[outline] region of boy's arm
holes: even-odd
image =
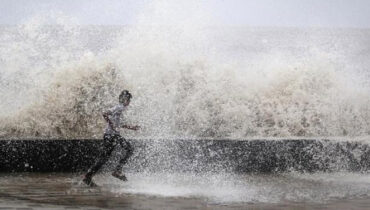
[[[114,127],[112,122],[109,117],[112,113],[109,109],[108,111],[104,112],[102,113],[104,114],[102,114],[104,118],[108,123],[113,130],[116,131]]]
[[[123,125],[120,127],[132,130],[137,130],[141,127],[136,125],[137,126]]]

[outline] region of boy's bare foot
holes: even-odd
[[[85,176],[82,181],[87,185],[91,187],[96,187],[99,186],[92,181],[92,177],[88,176]]]
[[[127,181],[127,180],[126,176],[122,173],[116,171],[112,173],[112,177],[113,176],[123,181]]]

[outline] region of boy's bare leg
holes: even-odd
[[[121,147],[126,150],[126,152],[125,156],[121,159],[119,163],[112,174],[112,176],[113,176],[123,181],[127,181],[127,179],[125,175],[122,172],[123,165],[127,163],[127,160],[131,157],[133,153],[133,149],[131,145],[128,141],[123,138],[121,138],[120,141]]]
[[[83,179],[83,182],[88,185],[93,187],[97,186],[92,180],[92,178],[98,171],[108,160],[111,154],[115,147],[116,143],[110,139],[104,139],[103,147],[98,160],[95,163],[88,171],[85,175]]]
[[[102,166],[103,165],[107,162],[108,158],[109,157],[104,156],[102,157],[100,157],[96,162],[88,171],[85,175],[83,179],[83,182],[87,185],[92,187],[96,187],[97,186],[92,180],[92,178],[96,173]]]

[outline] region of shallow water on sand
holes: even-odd
[[[36,205],[55,205],[62,208],[73,207],[83,208],[132,209],[258,209],[309,209],[313,208],[338,209],[370,209],[370,176],[366,174],[340,173],[326,173],[308,174],[290,173],[278,175],[241,175],[219,174],[127,174],[129,181],[124,183],[106,174],[98,174],[94,180],[102,187],[96,188],[89,188],[81,184],[81,174],[51,173],[22,173],[10,174],[0,174],[0,206],[12,206],[11,202],[25,203],[29,206]]]

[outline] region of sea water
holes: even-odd
[[[359,137],[367,139],[370,133],[370,72],[370,30],[351,28],[297,28],[222,26],[214,25],[207,16],[197,13],[190,18],[177,17],[176,8],[154,7],[140,15],[136,24],[124,26],[79,25],[63,15],[54,17],[54,24],[48,23],[49,17],[37,16],[19,25],[0,26],[0,137],[8,138],[101,138],[105,122],[101,115],[102,111],[117,103],[119,92],[123,89],[129,89],[133,95],[132,103],[123,117],[125,123],[141,125],[139,132],[126,131],[122,134],[131,138],[169,139],[174,138],[218,138],[237,139],[281,137],[288,138],[302,137],[317,138],[326,137],[345,138],[347,142]],[[300,201],[324,200],[337,197],[344,198],[369,195],[370,191],[367,174],[339,172],[332,174],[299,174],[291,173],[274,176],[248,175],[157,174],[132,176],[127,188],[119,189],[111,188],[118,192],[153,194],[165,196],[177,195],[210,197],[220,201],[241,201],[276,202],[284,200]],[[161,24],[161,19],[179,18],[176,24]],[[159,143],[152,146],[162,148],[167,147]]]

